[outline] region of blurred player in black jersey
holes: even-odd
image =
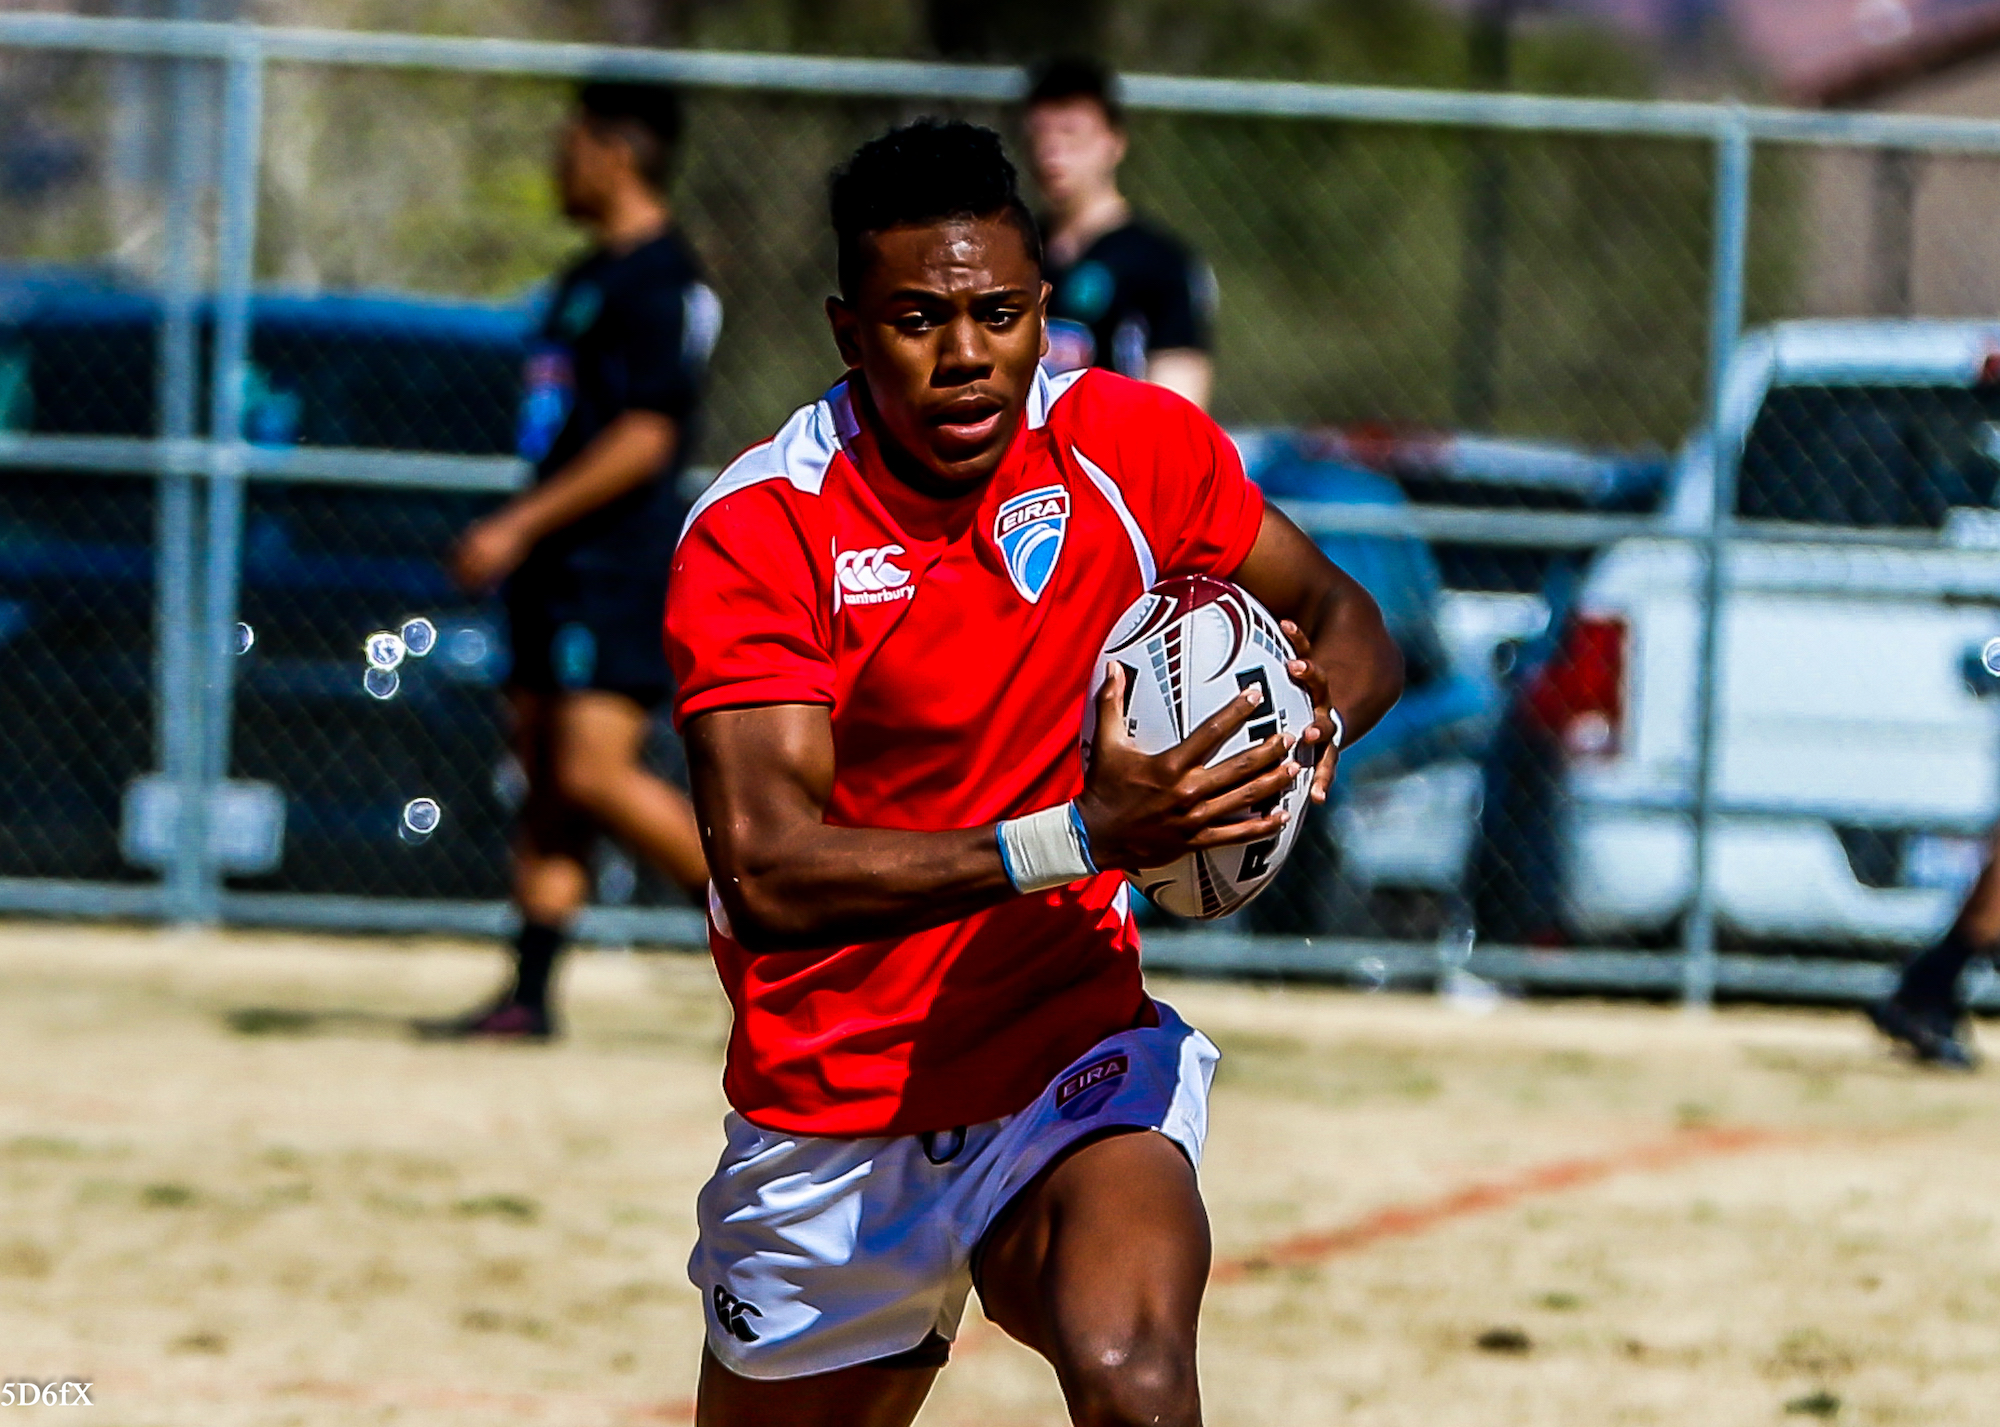
[[[535,463],[535,484],[464,534],[452,558],[454,575],[468,591],[503,590],[513,657],[506,693],[527,790],[515,842],[514,893],[521,917],[514,985],[498,1002],[457,1021],[428,1027],[434,1033],[519,1038],[550,1035],[549,981],[569,924],[590,893],[589,855],[597,835],[612,834],[700,900],[707,876],[692,808],[683,792],[647,771],[639,761],[654,710],[672,689],[662,641],[667,574],[684,509],[676,488],[721,310],[674,223],[665,187],[680,128],[680,107],[672,90],[641,84],[592,83],[582,86],[560,140],[557,174],[563,212],[592,235],[595,246],[558,279],[530,354],[521,433],[522,454]]]
[[[1166,386],[1206,409],[1212,386],[1210,351],[1215,286],[1206,263],[1170,233],[1135,215],[1117,185],[1117,170],[1127,151],[1127,136],[1112,74],[1092,61],[1058,60],[1040,68],[1027,98],[1024,126],[1034,177],[1047,205],[1043,218],[1047,279],[1051,285],[1048,366],[1057,371],[1096,366]]]

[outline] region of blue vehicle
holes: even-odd
[[[1473,794],[1471,800],[1446,798],[1408,810],[1459,827],[1476,822],[1462,861],[1462,911],[1481,937],[1505,943],[1546,943],[1558,933],[1560,752],[1528,712],[1563,669],[1562,650],[1577,637],[1569,615],[1591,552],[1577,548],[1503,546],[1462,539],[1433,546],[1456,612],[1483,606],[1490,642],[1473,657],[1461,648],[1460,659],[1483,666],[1471,672],[1491,679],[1495,698],[1504,706],[1476,767],[1455,770]],[[1674,467],[1663,451],[1604,453],[1560,445],[1474,435],[1361,426],[1316,430],[1300,438],[1305,450],[1325,458],[1348,460],[1393,479],[1405,495],[1426,505],[1509,511],[1649,513],[1661,508]]]
[[[504,673],[494,615],[452,587],[439,562],[463,527],[497,501],[491,495],[253,481],[247,497],[240,616],[257,634],[240,666],[230,776],[272,783],[285,794],[286,826],[282,866],[232,885],[257,889],[485,899],[504,895],[505,790],[494,779],[504,754],[491,688]],[[127,879],[151,875],[120,855],[122,790],[158,765],[153,703],[155,491],[152,479],[15,468],[0,470],[0,709],[11,751],[0,785],[0,875]],[[265,295],[255,298],[246,433],[255,442],[511,457],[530,309],[525,306],[434,302],[407,297]],[[149,438],[158,428],[156,369],[161,310],[158,295],[82,271],[41,269],[0,274],[0,431],[10,434]],[[395,699],[372,699],[362,688],[361,642],[368,633],[421,613],[442,632],[435,655],[406,663]],[[419,850],[394,835],[405,801],[432,796],[446,808],[445,825]],[[196,315],[204,349],[213,326],[205,304]]]
[[[1378,930],[1344,870],[1379,849],[1355,846],[1353,819],[1341,817],[1340,804],[1447,767],[1470,767],[1489,743],[1502,706],[1495,684],[1477,672],[1456,667],[1438,628],[1437,613],[1444,586],[1433,550],[1416,534],[1316,534],[1318,546],[1373,594],[1406,661],[1404,696],[1376,728],[1341,759],[1335,795],[1304,830],[1280,879],[1246,914],[1255,929],[1301,935]],[[1322,453],[1309,433],[1240,438],[1253,479],[1281,506],[1289,502],[1404,509],[1410,501],[1394,479]],[[1474,807],[1462,801],[1450,814],[1460,825],[1439,825],[1424,831],[1406,856],[1423,865],[1409,874],[1439,900],[1455,896]]]

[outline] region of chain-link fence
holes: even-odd
[[[1337,802],[1309,828],[1277,889],[1224,926],[1157,928],[1149,955],[1183,965],[1401,981],[1843,996],[1879,986],[1885,959],[1939,930],[1974,870],[2000,798],[2000,728],[1984,644],[2000,631],[2000,330],[1990,222],[2000,124],[1140,77],[1130,80],[1129,194],[1201,251],[1218,281],[1216,408],[1267,491],[1375,592],[1408,659],[1409,693],[1380,729],[1345,757]],[[819,306],[833,279],[823,213],[825,172],[863,138],[917,113],[958,113],[1015,134],[1015,71],[13,15],[0,25],[0,544],[0,903],[19,908],[375,928],[493,928],[503,924],[508,826],[521,786],[502,739],[503,616],[454,589],[440,562],[458,532],[522,481],[515,422],[539,286],[579,243],[556,214],[546,171],[574,78],[646,75],[683,84],[689,120],[673,198],[726,312],[694,455],[710,470],[837,375]],[[672,891],[607,844],[588,935],[686,941],[701,924]],[[395,668],[368,663],[373,631],[408,636]]]

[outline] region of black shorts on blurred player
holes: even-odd
[[[577,569],[531,560],[506,582],[503,594],[508,618],[512,663],[507,685],[533,692],[603,691],[623,695],[649,711],[666,702],[672,690],[672,675],[664,653],[662,633],[666,590],[664,561],[657,576],[610,570]]]

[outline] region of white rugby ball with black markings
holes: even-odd
[[[1301,736],[1314,719],[1310,698],[1286,671],[1291,649],[1274,616],[1236,584],[1194,575],[1160,581],[1119,618],[1103,650],[1094,691],[1115,663],[1125,666],[1126,732],[1140,750],[1153,755],[1170,749],[1244,690],[1257,685],[1265,696],[1245,726],[1230,737],[1209,761],[1211,765],[1245,751],[1274,733]],[[1130,882],[1156,905],[1179,917],[1207,920],[1237,912],[1270,884],[1290,853],[1308,806],[1311,771],[1302,761],[1301,772],[1269,810],[1282,806],[1291,818],[1276,836],[1253,843],[1192,853],[1165,867],[1128,874]],[[1096,699],[1088,702],[1084,733],[1086,757],[1095,735]],[[1312,757],[1317,745],[1300,744],[1301,759]]]

